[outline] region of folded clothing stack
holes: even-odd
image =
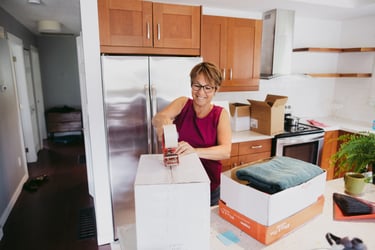
[[[325,171],[318,166],[301,160],[283,156],[275,156],[268,161],[254,164],[241,168],[235,172],[238,179],[248,181],[248,185],[256,189],[266,193],[273,194],[294,186],[299,185],[319,175]]]

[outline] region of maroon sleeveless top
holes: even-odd
[[[197,117],[193,107],[193,100],[189,98],[187,102],[183,108],[180,114],[175,118],[174,123],[177,129],[179,137],[178,141],[184,141],[188,142],[191,146],[195,148],[199,147],[201,148],[213,146],[217,146],[217,128],[222,108],[218,106],[214,106],[207,116],[203,118],[199,118]],[[215,190],[220,184],[220,178],[222,167],[221,162],[216,160],[211,160],[200,158],[201,161],[210,179],[211,183],[211,191]]]

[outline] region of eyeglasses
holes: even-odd
[[[212,93],[215,89],[216,91],[216,87],[211,86],[207,85],[203,85],[196,83],[192,84],[191,86],[194,91],[201,91],[199,90],[203,88],[204,92],[207,93]]]

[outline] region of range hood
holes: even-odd
[[[291,62],[293,46],[294,16],[294,11],[290,10],[274,9],[263,13],[262,49],[261,52],[261,79],[269,79],[284,75],[289,75],[291,72]]]

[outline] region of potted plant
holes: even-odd
[[[338,150],[331,158],[331,163],[335,168],[335,176],[344,176],[346,192],[355,195],[361,194],[366,182],[370,182],[372,180],[372,176],[364,175],[368,172],[375,162],[375,133],[365,132],[359,132],[361,133],[349,134],[345,134],[338,137],[337,140],[341,143]]]

